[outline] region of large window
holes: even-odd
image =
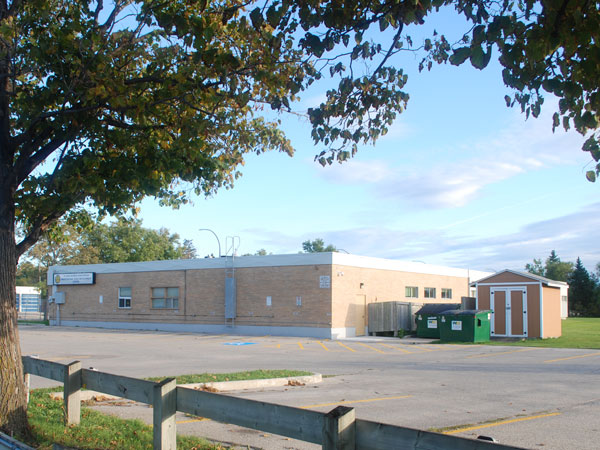
[[[424,297],[427,298],[436,298],[436,288],[426,287],[424,289]]]
[[[446,299],[452,299],[452,289],[444,288],[442,288],[441,293],[441,298]]]
[[[118,307],[121,308],[131,308],[131,305],[132,291],[131,287],[121,287],[119,288],[119,292]]]
[[[159,288],[152,288],[152,308],[161,309],[178,309],[179,288],[175,287],[161,287]]]
[[[405,297],[408,298],[418,298],[418,287],[408,286],[406,286],[405,289]]]

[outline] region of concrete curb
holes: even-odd
[[[202,389],[204,388],[213,389],[217,392],[223,392],[241,390],[257,389],[269,387],[289,386],[320,383],[323,376],[319,373],[312,374],[314,375],[265,379],[248,380],[221,382],[203,383],[181,384],[176,386],[194,389]],[[81,401],[87,401],[99,399],[106,400],[127,400],[120,397],[91,390],[83,390],[80,395]],[[63,399],[63,392],[54,392],[49,395],[55,399]]]
[[[178,385],[178,386],[196,389],[200,389],[205,388],[214,389],[219,392],[254,389],[269,387],[274,387],[290,385],[298,385],[318,383],[322,381],[322,375],[318,373],[314,373],[313,375],[282,378],[248,380],[220,382],[185,384]]]

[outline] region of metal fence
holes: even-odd
[[[380,449],[415,450],[518,450],[518,448],[485,441],[475,440],[363,420],[355,418],[354,408],[339,406],[328,413],[320,412],[191,389],[177,386],[174,377],[156,382],[116,375],[82,368],[79,361],[67,365],[25,356],[23,360],[24,372],[28,386],[30,375],[37,375],[64,383],[64,408],[66,424],[79,424],[81,411],[81,390],[84,385],[88,389],[125,398],[153,406],[153,445],[156,450],[174,450],[176,446],[176,430],[175,415],[177,411],[191,414],[222,422],[259,430],[321,445],[325,450],[376,450]]]

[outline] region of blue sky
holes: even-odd
[[[545,259],[553,248],[563,260],[573,261],[579,256],[590,270],[600,261],[600,247],[596,233],[600,226],[600,183],[586,182],[585,171],[593,168],[590,155],[580,150],[584,139],[576,133],[550,130],[556,101],[547,96],[540,119],[526,119],[519,109],[506,108],[504,95],[512,93],[504,87],[497,61],[481,72],[467,65],[458,68],[448,65],[434,66],[431,72],[417,73],[418,58],[408,54],[393,61],[408,73],[407,91],[411,97],[406,111],[400,115],[388,133],[373,146],[362,146],[354,160],[324,168],[312,160],[322,149],[313,145],[307,120],[284,116],[282,125],[296,149],[295,157],[274,153],[248,157],[240,178],[232,190],[224,190],[207,199],[199,197],[177,211],[160,207],[152,198],[142,202],[141,217],[146,228],[165,227],[194,242],[200,256],[218,252],[215,236],[199,228],[212,228],[225,248],[226,236],[240,236],[239,254],[252,253],[262,248],[275,254],[297,253],[305,240],[319,237],[350,253],[484,270],[521,269],[534,258]],[[319,103],[326,88],[322,85],[306,93],[294,109],[300,112]],[[439,24],[449,18],[441,14],[429,28]]]

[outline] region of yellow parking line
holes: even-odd
[[[300,348],[301,349],[303,350],[304,348],[301,342],[298,342],[297,344]]]
[[[465,359],[472,358],[476,358],[492,356],[508,354],[533,350],[535,350],[535,348],[526,348],[524,349],[515,350],[500,352],[493,352],[482,354],[481,354],[466,356]]]
[[[491,427],[507,424],[518,422],[531,420],[541,418],[555,416],[560,415],[560,413],[551,413],[547,414],[533,416],[501,421],[493,423],[479,425],[477,426],[467,427],[445,432],[443,433],[448,435],[453,434],[474,430]]]
[[[321,347],[323,347],[324,350],[329,351],[329,350],[321,341],[317,341]]]
[[[385,354],[386,353],[376,348],[366,344],[362,343],[358,343],[358,344],[373,350],[379,353],[381,353]]]
[[[343,347],[352,352],[356,352],[355,350],[341,343],[342,342],[336,342],[342,347]]]
[[[406,353],[410,354],[414,352],[412,352],[400,347],[382,343],[381,345],[387,347],[392,348],[405,353]]]
[[[361,403],[380,401],[389,400],[403,399],[412,397],[412,395],[406,395],[404,396],[387,397],[381,398],[376,398],[356,400],[343,401],[328,403],[316,404],[312,405],[302,406],[299,408],[304,409],[321,407],[348,404]]]
[[[186,420],[176,421],[176,424],[182,424],[199,422],[204,421],[208,421],[211,419],[205,418],[197,418],[199,419],[194,419]]]
[[[572,359],[588,357],[595,356],[600,356],[600,353],[591,353],[589,354],[579,355],[568,357],[555,359],[549,360],[544,361],[544,363],[548,363],[560,361],[568,360]]]

